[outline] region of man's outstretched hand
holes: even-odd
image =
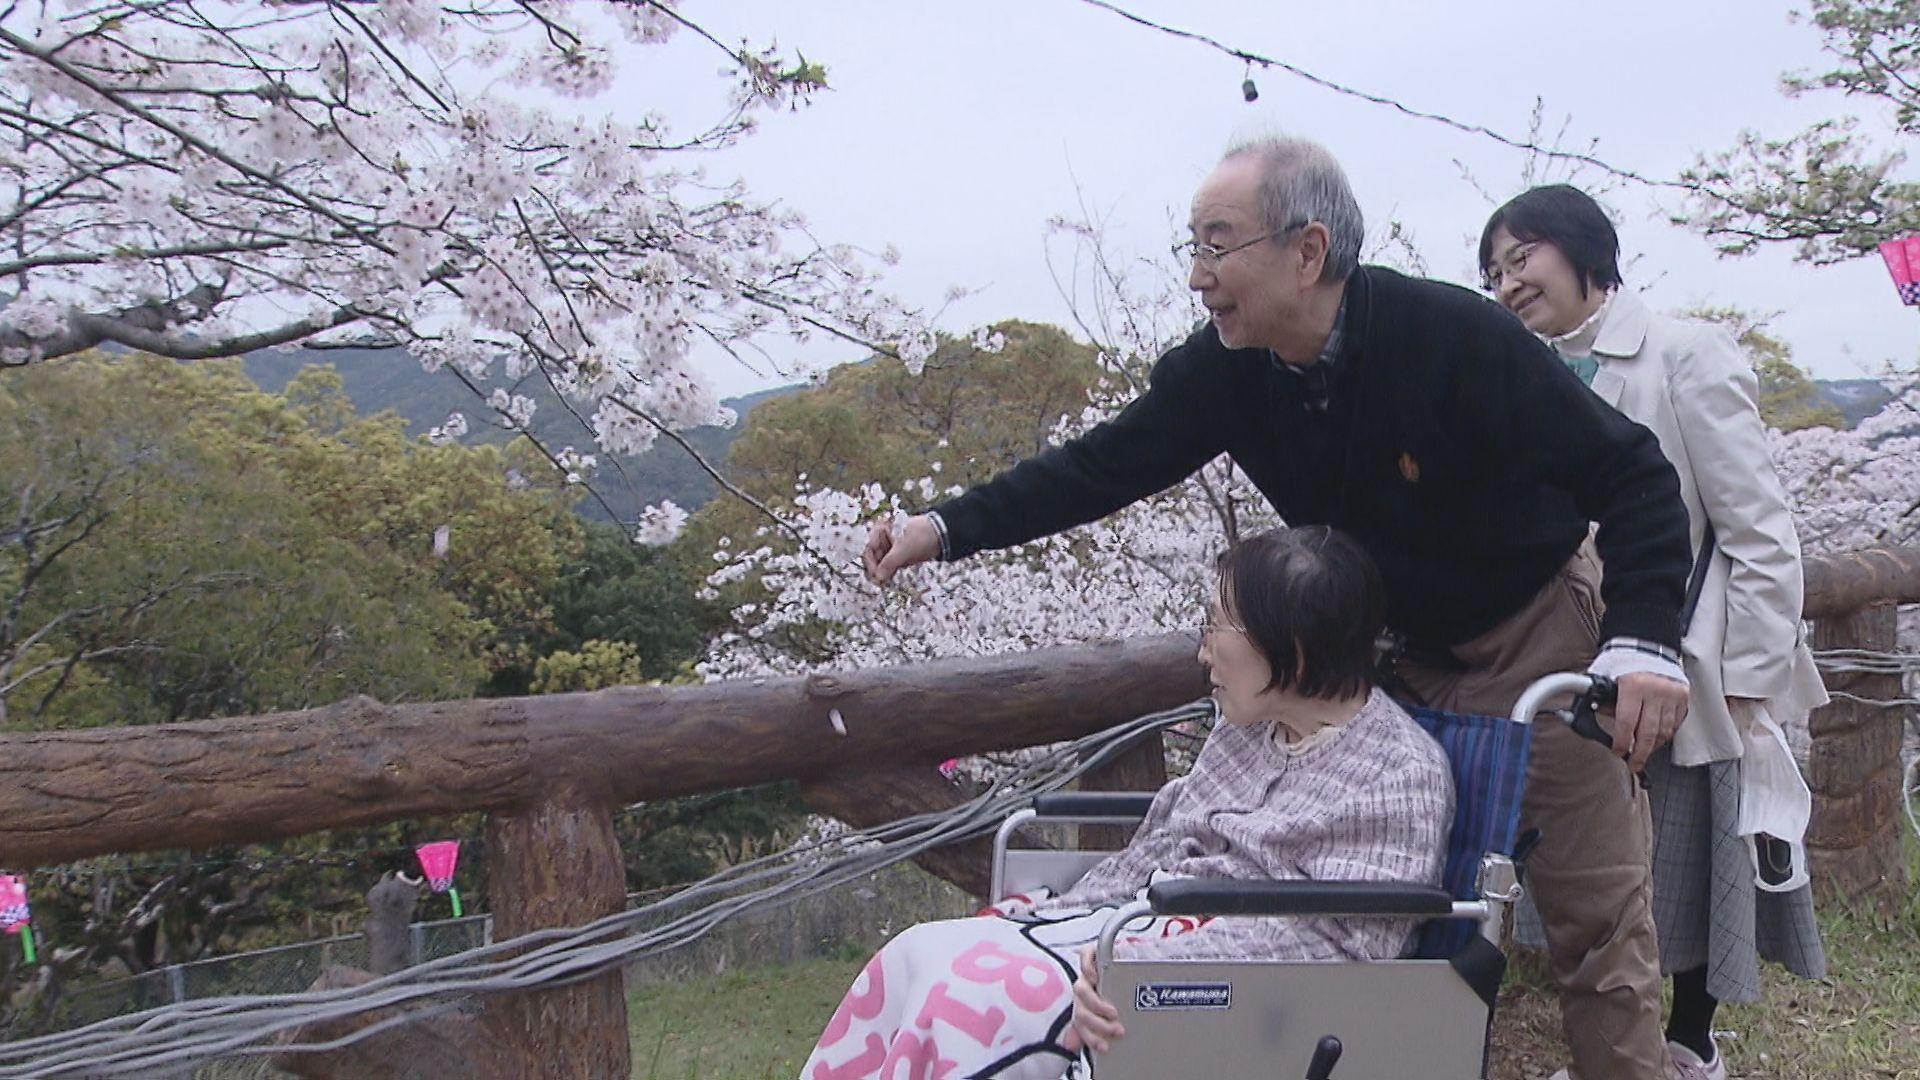
[[[884,522],[872,528],[862,559],[864,570],[869,579],[880,585],[888,584],[900,569],[939,558],[942,549],[938,529],[925,514],[912,516],[894,527]]]

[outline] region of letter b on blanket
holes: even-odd
[[[953,972],[963,979],[984,985],[1001,984],[1008,998],[1016,1007],[1028,1012],[1044,1012],[1054,1005],[1069,988],[1061,973],[1044,961],[1021,956],[1007,951],[993,940],[982,940],[961,954],[953,964]]]

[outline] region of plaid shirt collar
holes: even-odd
[[[1280,360],[1280,367],[1305,381],[1305,402],[1310,411],[1326,412],[1330,398],[1329,382],[1340,355],[1344,337],[1347,300],[1344,292],[1330,333],[1315,363],[1301,368]]]

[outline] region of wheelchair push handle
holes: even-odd
[[[1560,714],[1576,734],[1612,749],[1613,737],[1598,722],[1597,713],[1601,707],[1610,707],[1617,701],[1618,686],[1611,678],[1596,675],[1590,677],[1590,689],[1577,695],[1569,708]]]
[[[1330,1080],[1335,1066],[1343,1053],[1343,1045],[1337,1037],[1328,1034],[1320,1039],[1310,1062],[1305,1080]]]
[[[1536,716],[1547,711],[1544,706],[1547,701],[1566,694],[1574,694],[1572,704],[1566,709],[1552,710],[1551,715],[1568,724],[1575,733],[1592,741],[1611,747],[1613,737],[1597,722],[1598,709],[1612,706],[1617,699],[1618,687],[1612,678],[1584,673],[1563,673],[1544,676],[1528,686],[1515,704],[1511,719],[1517,723],[1531,723]]]
[[[1545,676],[1530,685],[1515,706],[1512,719],[1523,724],[1542,711],[1546,700],[1568,693],[1575,695],[1569,708],[1552,711],[1552,715],[1565,722],[1574,733],[1612,751],[1614,737],[1598,723],[1597,714],[1600,709],[1614,706],[1618,697],[1618,685],[1612,678],[1584,673],[1565,673]],[[1630,783],[1645,789],[1649,783],[1644,771],[1634,773]]]

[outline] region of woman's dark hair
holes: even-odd
[[[1605,289],[1623,284],[1619,264],[1619,242],[1616,230],[1604,210],[1589,195],[1569,185],[1557,184],[1532,188],[1497,209],[1484,226],[1479,245],[1479,266],[1489,281],[1494,233],[1503,226],[1519,243],[1546,242],[1556,247],[1577,272],[1583,299],[1591,285]]]
[[[1232,546],[1221,558],[1222,605],[1272,666],[1270,689],[1287,689],[1308,698],[1335,699],[1356,696],[1372,687],[1377,638],[1385,626],[1384,586],[1374,562],[1356,541],[1326,525],[1278,529],[1253,535]]]

